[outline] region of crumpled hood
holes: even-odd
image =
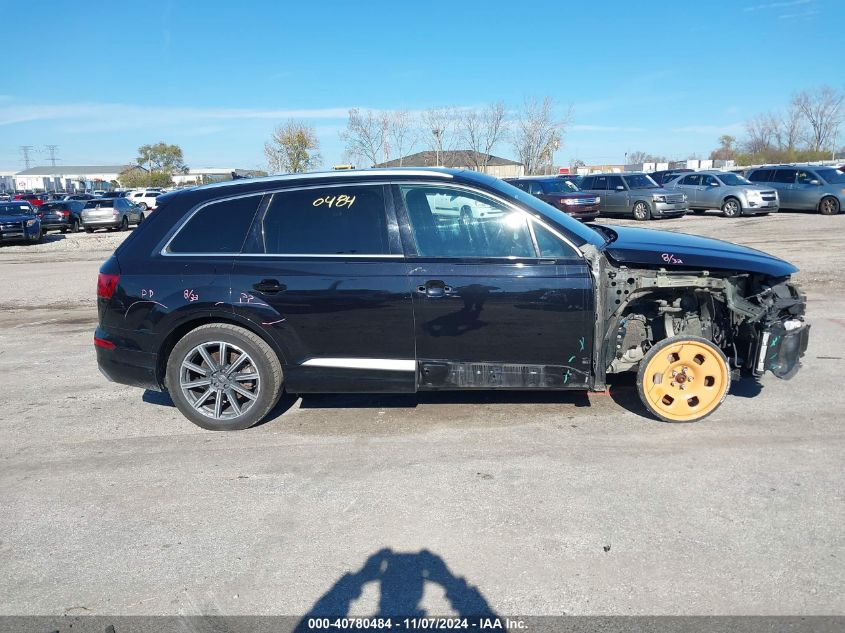
[[[788,262],[758,250],[715,239],[675,232],[610,225],[604,225],[618,235],[616,239],[605,246],[605,252],[611,260],[619,264],[661,266],[670,269],[715,269],[757,273],[778,277],[794,274],[798,269]]]

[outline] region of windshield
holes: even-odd
[[[659,188],[656,182],[646,175],[642,174],[636,174],[634,175],[626,175],[624,178],[630,189],[642,189]]]
[[[730,173],[724,174],[719,174],[715,176],[724,184],[728,186],[732,186],[745,185],[752,184],[748,180],[738,174]]]
[[[541,181],[541,185],[545,194],[564,193],[571,193],[579,191],[578,187],[569,181],[555,178],[557,179],[551,180]]]
[[[29,205],[13,204],[0,204],[0,214],[14,216],[33,215],[33,211]]]
[[[826,182],[830,184],[840,184],[845,183],[845,173],[835,169],[820,169],[816,171],[820,177]]]
[[[524,206],[544,216],[565,230],[577,245],[591,244],[597,247],[603,247],[607,240],[599,232],[575,219],[564,212],[552,206],[535,196],[499,179],[483,174],[472,172],[470,178],[508,197],[516,200]]]

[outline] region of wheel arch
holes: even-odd
[[[238,326],[260,337],[274,352],[278,357],[283,369],[287,366],[286,356],[276,341],[265,330],[249,320],[232,313],[222,314],[218,313],[194,318],[179,324],[166,336],[159,347],[157,354],[156,373],[156,381],[166,391],[165,377],[167,364],[171,353],[178,341],[190,332],[201,326],[218,323]]]

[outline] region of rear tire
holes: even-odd
[[[823,215],[837,215],[840,211],[840,205],[838,200],[831,196],[827,196],[820,201],[819,208],[819,212]]]
[[[651,211],[648,204],[642,201],[637,201],[633,207],[632,211],[634,219],[641,221],[646,221],[652,218]]]
[[[90,233],[89,234],[94,232],[94,230],[93,228],[85,227],[84,230],[86,233]]]
[[[705,214],[706,210],[702,209],[692,209],[692,212],[696,215],[701,215]]]
[[[144,202],[142,202],[138,204],[139,208],[143,211],[145,211],[148,209],[148,205]]]
[[[650,413],[666,422],[693,422],[703,419],[718,409],[728,393],[731,379],[731,371],[725,354],[709,340],[693,336],[677,336],[662,340],[652,347],[641,361],[637,377],[637,389],[641,400]]]
[[[742,212],[742,207],[740,201],[736,198],[731,197],[725,200],[721,208],[724,217],[733,218],[741,216]]]
[[[143,213],[141,213],[139,217],[138,224],[139,226],[145,219],[145,214]]]
[[[283,376],[279,358],[269,345],[257,335],[243,328],[231,324],[213,323],[192,330],[176,343],[167,361],[165,383],[174,403],[183,415],[200,427],[210,430],[243,430],[260,422],[276,404],[282,392]]]
[[[129,224],[128,219],[125,215],[120,223],[119,230],[122,231],[127,231],[129,228]]]

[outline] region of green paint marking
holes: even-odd
[[[575,354],[568,359],[569,364],[570,363],[576,358]]]
[[[564,384],[567,384],[570,377],[570,370],[567,370],[563,377],[564,381]]]
[[[770,347],[774,347],[777,343],[778,342],[780,337],[778,336],[775,336],[770,344]]]
[[[584,351],[585,347],[585,338],[583,337],[582,336],[579,340],[580,350],[578,351]]]

